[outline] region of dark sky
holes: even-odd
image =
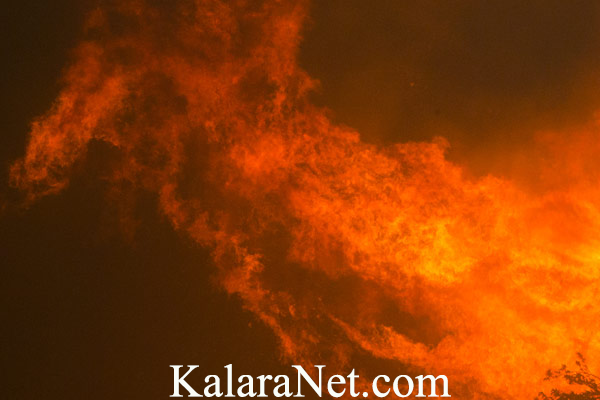
[[[210,282],[211,262],[206,252],[170,229],[168,222],[146,207],[134,239],[123,238],[112,212],[104,203],[102,183],[78,179],[61,195],[48,198],[26,210],[7,209],[1,217],[2,290],[4,309],[2,336],[5,369],[4,392],[14,399],[44,398],[48,399],[167,398],[171,385],[169,364],[203,364],[204,373],[218,372],[228,362],[241,371],[288,372],[280,363],[273,334],[240,307],[240,301],[228,297]],[[593,1],[463,1],[435,2],[334,0],[315,2],[299,58],[307,72],[321,81],[320,91],[314,95],[314,101],[330,108],[334,119],[359,130],[364,140],[380,143],[411,140],[428,140],[437,135],[447,136],[453,147],[450,157],[469,162],[479,174],[495,169],[503,154],[526,144],[536,130],[561,129],[587,122],[600,101],[597,88],[600,47],[600,3]],[[0,147],[2,198],[16,196],[7,186],[7,169],[11,162],[22,155],[30,120],[48,109],[60,87],[61,71],[68,61],[69,51],[78,41],[82,18],[88,3],[64,0],[47,2],[8,2],[2,10],[2,103],[0,109],[3,142]]]
[[[357,129],[365,140],[385,143],[410,140],[428,140],[438,135],[448,138],[453,148],[450,156],[463,162],[468,161],[478,173],[495,172],[494,164],[501,164],[504,155],[527,143],[535,131],[556,130],[586,122],[597,108],[600,98],[598,94],[600,54],[600,4],[593,1],[405,1],[383,0],[374,2],[335,0],[315,2],[313,6],[313,22],[309,27],[302,49],[301,62],[310,73],[321,80],[322,88],[316,101],[333,109],[336,119]]]

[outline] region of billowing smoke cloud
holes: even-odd
[[[90,13],[85,35],[64,78],[64,87],[50,111],[33,123],[27,153],[11,169],[12,183],[27,193],[29,202],[63,189],[92,144],[101,142],[112,148],[107,179],[115,192],[133,186],[156,194],[161,208],[175,228],[212,250],[218,281],[278,335],[283,359],[307,364],[326,363],[333,371],[352,364],[363,377],[386,372],[377,365],[384,360],[398,366],[398,373],[414,371],[448,375],[455,399],[531,398],[540,390],[546,369],[570,361],[578,350],[587,354],[593,367],[600,346],[597,333],[600,222],[596,127],[569,136],[547,135],[523,159],[521,169],[538,177],[539,185],[526,190],[507,180],[491,177],[476,180],[464,178],[462,168],[445,160],[446,140],[381,147],[362,142],[355,131],[331,123],[323,110],[310,104],[306,97],[316,83],[297,65],[297,51],[309,5],[305,2],[188,0],[169,5],[149,0],[132,0],[106,5]]]

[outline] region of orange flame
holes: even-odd
[[[278,335],[283,357],[306,364],[325,363],[334,371],[361,359],[362,377],[389,372],[376,367],[382,358],[398,363],[400,373],[409,370],[448,375],[455,399],[532,398],[540,390],[545,370],[568,361],[580,350],[588,355],[592,366],[600,348],[598,318],[600,212],[598,182],[598,129],[594,126],[564,139],[548,133],[519,170],[533,171],[537,181],[535,190],[502,178],[467,179],[461,168],[445,159],[446,142],[408,143],[385,147],[365,144],[353,130],[330,123],[323,110],[308,103],[307,94],[315,85],[296,61],[301,28],[309,10],[305,1],[185,1],[165,9],[144,0],[131,0],[93,11],[86,25],[86,39],[77,49],[62,90],[51,110],[33,123],[26,156],[11,167],[11,181],[33,199],[62,190],[92,141],[106,142],[118,151],[110,179],[115,187],[127,182],[157,194],[161,208],[178,230],[185,231],[200,244],[212,248],[219,281]]]

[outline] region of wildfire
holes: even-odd
[[[598,366],[600,234],[598,130],[595,124],[565,138],[551,134],[542,136],[522,166],[538,177],[535,189],[500,177],[466,178],[462,168],[445,159],[446,140],[381,147],[362,142],[358,133],[332,123],[322,109],[309,103],[307,95],[316,84],[298,65],[296,58],[303,24],[309,10],[306,1],[243,1],[189,0],[162,7],[145,0],[130,0],[96,9],[87,20],[85,37],[64,77],[64,87],[49,112],[33,122],[26,155],[11,167],[12,183],[27,193],[30,201],[63,189],[92,142],[101,141],[115,148],[118,158],[111,161],[111,182],[114,188],[132,184],[157,195],[161,209],[176,228],[212,250],[219,281],[278,335],[282,356],[295,362],[344,368],[356,357],[368,358],[360,375],[370,379],[377,374],[377,359],[395,360],[401,368],[448,375],[455,399],[533,398],[541,388],[546,369],[571,361],[579,351],[587,354],[591,367]]]

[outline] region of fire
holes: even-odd
[[[358,133],[330,122],[325,111],[309,103],[307,96],[316,83],[299,67],[296,58],[303,24],[309,11],[307,2],[186,0],[164,9],[150,1],[130,0],[94,10],[86,25],[86,39],[79,45],[64,78],[64,87],[50,110],[33,123],[26,155],[11,167],[11,180],[32,201],[65,188],[91,143],[101,141],[115,148],[119,158],[112,160],[110,181],[116,189],[127,183],[156,194],[161,209],[175,227],[212,251],[219,282],[277,334],[283,358],[308,365],[327,364],[332,371],[362,358],[361,376],[375,377],[379,359],[391,360],[401,369],[448,375],[455,399],[533,398],[541,388],[546,369],[571,361],[578,351],[586,353],[593,368],[600,348],[598,318],[600,212],[598,182],[598,129],[594,124],[568,136],[543,135],[526,159],[514,161],[519,174],[535,176],[535,186],[518,180],[491,176],[474,179],[444,157],[448,144],[444,139],[382,147],[362,142]]]

